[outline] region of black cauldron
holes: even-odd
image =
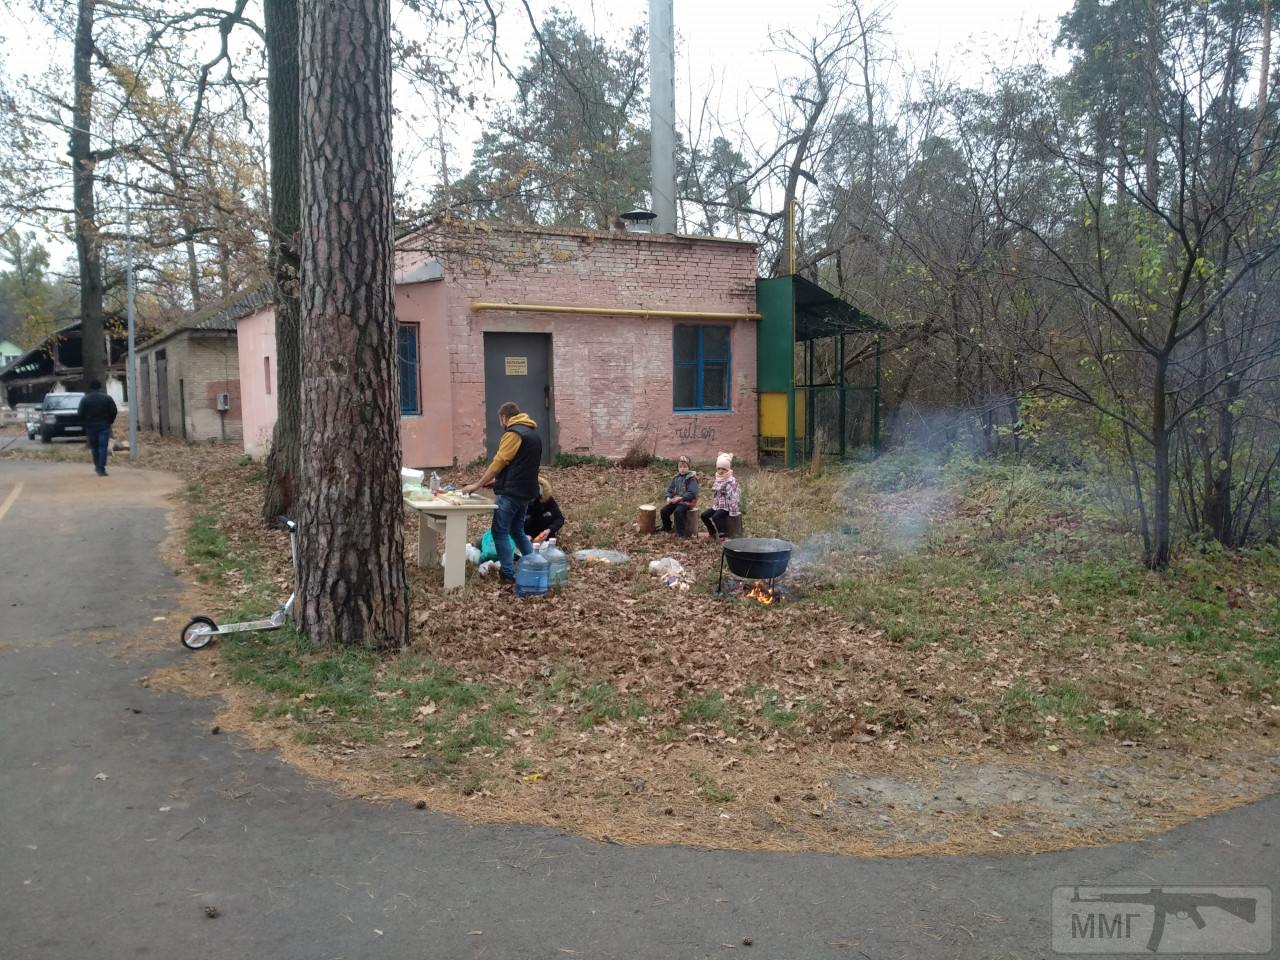
[[[772,580],[782,575],[788,566],[793,544],[784,540],[768,538],[738,538],[725,541],[723,545],[723,560],[734,575],[745,579]]]

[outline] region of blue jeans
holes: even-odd
[[[491,528],[502,575],[513,580],[515,573],[512,539],[523,556],[533,552],[532,542],[524,530],[529,501],[525,499],[499,494],[496,498],[497,508],[493,516]]]
[[[90,450],[96,472],[101,475],[105,473],[107,461],[110,436],[110,428],[86,428],[86,441]]]

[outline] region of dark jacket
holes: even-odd
[[[78,414],[81,419],[86,433],[109,428],[117,417],[117,407],[113,399],[102,390],[88,392],[81,400],[78,406]]]
[[[677,473],[669,485],[667,491],[667,498],[678,497],[691,504],[698,499],[699,492],[699,485],[695,475],[692,471],[684,475]]]
[[[554,537],[564,524],[565,520],[563,514],[554,497],[549,498],[545,501],[535,497],[528,507],[525,529],[527,536],[534,537],[546,529],[550,536]]]
[[[492,465],[500,468],[495,476],[494,489],[495,494],[531,500],[538,496],[538,473],[542,457],[542,442],[535,422],[525,414],[520,413],[511,418],[501,440]]]

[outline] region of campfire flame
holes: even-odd
[[[777,603],[779,598],[779,594],[763,581],[756,581],[750,589],[742,595],[754,600],[764,605],[771,605]]]

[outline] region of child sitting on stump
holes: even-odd
[[[690,469],[690,461],[686,455],[678,458],[678,471],[668,486],[666,503],[660,510],[663,532],[673,532],[672,522],[674,517],[676,531],[683,535],[685,530],[685,516],[696,503],[699,493],[699,485],[695,475]]]
[[[720,540],[726,539],[728,531],[728,518],[740,516],[740,489],[739,484],[732,470],[732,453],[720,453],[716,461],[716,473],[712,488],[712,506],[701,513],[701,519],[711,536]]]

